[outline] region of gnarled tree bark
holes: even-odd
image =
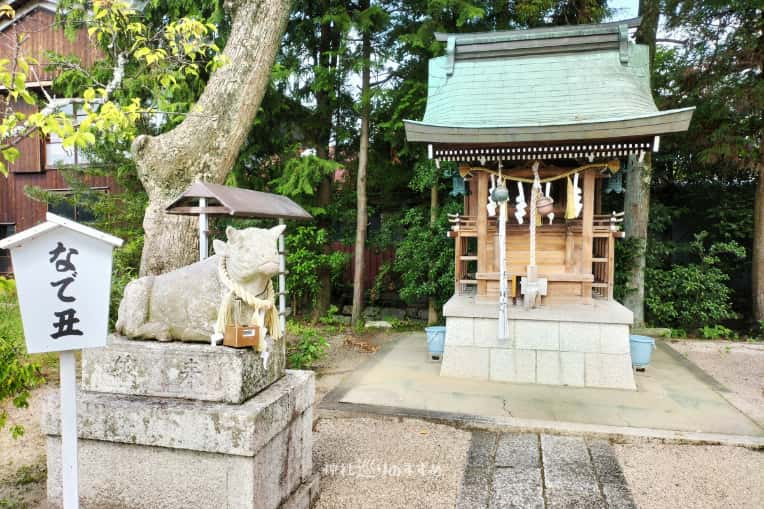
[[[160,274],[198,260],[197,231],[197,218],[164,214],[165,207],[195,180],[222,183],[231,170],[255,118],[270,78],[270,73],[286,24],[291,4],[290,0],[232,0],[225,4],[232,17],[231,33],[223,53],[230,62],[214,72],[199,99],[186,119],[171,131],[158,136],[139,136],[133,143],[132,154],[137,166],[139,177],[148,194],[149,202],[143,221],[145,236],[141,262],[140,275]]]

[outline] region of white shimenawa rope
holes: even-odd
[[[229,290],[220,304],[215,330],[216,334],[224,334],[226,325],[232,321],[232,306],[234,297],[240,298],[248,305],[254,309],[250,325],[255,325],[266,328],[272,338],[280,338],[282,333],[280,329],[278,311],[275,304],[275,292],[271,281],[269,279],[266,288],[266,299],[261,299],[251,293],[245,288],[231,279],[227,269],[227,256],[222,255],[219,257],[218,274],[221,282]],[[261,318],[261,311],[263,311],[264,318]]]
[[[529,248],[530,252],[530,256],[529,265],[534,266],[536,265],[536,217],[538,213],[537,210],[537,201],[539,198],[541,187],[538,170],[539,164],[538,162],[534,162],[532,169],[534,177],[532,186],[531,197],[531,201],[530,222],[529,224],[530,230],[529,234],[530,238],[530,244]]]

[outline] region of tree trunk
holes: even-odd
[[[758,179],[755,197],[754,230],[752,262],[752,286],[753,316],[756,321],[764,320],[764,136],[760,141],[760,153]]]
[[[363,57],[361,104],[361,133],[358,163],[357,188],[357,224],[355,246],[352,315],[351,322],[354,328],[360,320],[363,307],[364,283],[364,256],[367,232],[368,213],[367,209],[366,180],[368,161],[369,141],[370,79],[371,37],[367,31],[363,36],[362,59]],[[368,9],[368,1],[364,7]]]
[[[214,72],[199,99],[183,122],[170,131],[158,136],[139,136],[133,143],[132,154],[137,166],[139,177],[150,199],[143,222],[145,236],[140,271],[141,275],[160,274],[198,260],[197,231],[198,219],[164,214],[165,207],[196,179],[221,184],[231,170],[254,120],[270,78],[270,73],[287,20],[291,5],[289,0],[234,0],[226,3],[232,18],[231,33],[223,53],[230,62]]]
[[[438,194],[438,190],[437,183],[431,187],[430,214],[430,225],[434,226],[437,220],[439,207]],[[428,324],[432,325],[438,322],[439,315],[436,304],[436,299],[433,297],[429,297],[428,302]]]
[[[315,137],[317,156],[323,159],[329,158],[329,145],[331,138],[335,112],[337,107],[336,100],[332,94],[333,86],[326,87],[316,90],[316,126]],[[321,26],[321,33],[318,50],[317,59],[321,68],[330,76],[337,67],[338,59],[337,51],[341,41],[340,33],[336,25],[331,21],[324,21]],[[318,272],[319,287],[312,311],[312,320],[315,324],[320,317],[324,315],[329,308],[331,301],[331,274],[328,268],[322,267]],[[325,177],[318,186],[317,205],[326,210],[331,203],[332,191],[332,182],[331,177]],[[331,227],[331,218],[328,213],[317,217],[317,226],[328,232]],[[323,253],[329,253],[331,246],[326,246]],[[330,6],[328,2],[324,8],[328,10]]]
[[[660,13],[660,2],[657,0],[639,0],[638,9],[639,16],[643,18],[636,34],[636,39],[638,43],[645,44],[649,47],[650,63],[650,69],[653,69],[656,46],[657,29]]]
[[[637,239],[639,245],[633,269],[629,276],[627,293],[624,299],[624,305],[634,313],[634,326],[644,326],[644,281],[646,261],[645,254],[647,243],[647,230],[649,215],[651,178],[652,174],[651,153],[647,152],[642,164],[635,162],[632,166],[627,176],[627,187],[624,202],[625,217],[624,222],[624,229],[627,237]],[[643,19],[636,35],[637,43],[649,45],[650,55],[650,69],[653,70],[657,29],[660,11],[660,3],[656,0],[639,0],[639,14]]]
[[[627,174],[625,205],[624,230],[627,238],[637,238],[639,251],[635,259],[634,266],[629,276],[626,296],[623,304],[634,313],[634,326],[639,327],[644,325],[644,297],[645,253],[647,239],[650,199],[651,171],[651,153],[647,152],[641,164],[634,158]]]
[[[331,301],[331,273],[328,267],[319,267],[318,274],[319,286],[313,306],[312,310],[311,319],[313,323],[317,323],[320,317],[324,316],[329,308]],[[318,206],[325,209],[328,207],[331,201],[332,187],[332,181],[330,177],[324,177],[319,185],[317,200]],[[330,217],[327,213],[318,218],[317,222],[318,226],[328,232],[331,225]],[[331,246],[327,244],[323,249],[324,254],[328,254],[331,250]],[[317,151],[319,157],[326,158],[326,155],[321,155],[321,150]]]

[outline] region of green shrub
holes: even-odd
[[[16,286],[0,277],[0,286],[3,290],[0,295],[0,403],[10,399],[16,408],[27,408],[30,391],[44,381],[38,364],[31,361],[25,352],[23,330],[18,302],[11,290]],[[20,425],[11,425],[10,430],[14,438],[23,434],[24,430]],[[6,426],[8,416],[6,410],[0,410],[0,430]]]
[[[738,339],[738,334],[729,328],[722,325],[716,325],[712,326],[704,326],[700,329],[699,333],[702,338],[707,339],[725,339],[734,340]]]
[[[712,244],[707,250],[704,245],[705,232],[701,232],[686,248],[685,255],[689,261],[685,264],[664,266],[649,263],[645,273],[645,304],[648,321],[657,325],[693,329],[735,318],[736,316],[732,308],[732,291],[728,284],[729,276],[721,267],[723,257],[741,258],[745,256],[745,250],[734,242]],[[653,256],[664,244],[659,243],[653,251]],[[666,248],[665,253],[671,252]]]
[[[287,278],[287,286],[292,300],[293,312],[297,313],[297,307],[314,305],[318,296],[320,288],[319,274],[324,270],[328,270],[331,274],[332,284],[336,283],[340,276],[348,259],[348,254],[340,252],[332,252],[328,251],[329,239],[327,230],[314,226],[299,226],[290,231],[285,237],[286,247],[286,261],[289,271]]]
[[[289,322],[287,328],[289,334],[298,337],[297,343],[288,344],[287,353],[287,363],[289,368],[296,369],[303,369],[308,368],[325,355],[326,350],[329,344],[324,336],[320,334],[320,331],[314,327],[300,324],[296,322]]]
[[[429,213],[422,208],[412,209],[407,212],[402,221],[406,229],[405,238],[400,242],[396,251],[393,268],[401,277],[400,298],[409,305],[416,305],[426,301],[429,297],[435,297],[437,309],[454,294],[454,242],[444,234],[448,231],[448,213],[460,211],[460,205],[452,201],[441,209],[435,225],[429,226]]]

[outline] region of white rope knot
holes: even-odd
[[[278,313],[274,300],[275,292],[271,281],[269,279],[264,291],[266,295],[265,299],[260,298],[238,283],[231,278],[227,268],[227,255],[219,255],[218,274],[221,282],[228,290],[221,302],[215,327],[215,334],[223,335],[226,325],[232,322],[232,310],[234,298],[239,298],[254,310],[249,325],[255,325],[262,328],[274,338],[281,338]],[[262,351],[265,341],[261,341],[258,351]]]

